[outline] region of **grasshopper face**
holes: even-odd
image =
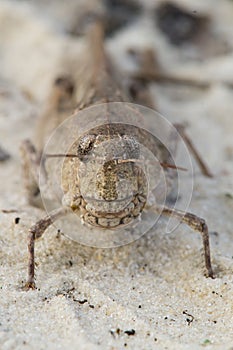
[[[85,135],[78,141],[78,155],[80,159],[78,170],[78,180],[81,199],[81,204],[80,208],[83,221],[88,224],[105,228],[116,228],[129,223],[139,216],[145,206],[147,194],[147,183],[145,175],[138,163],[140,155],[140,148],[138,143],[135,138],[124,135],[100,135],[96,136],[92,135]]]

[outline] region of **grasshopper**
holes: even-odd
[[[93,226],[100,230],[109,229],[116,229],[133,224],[135,220],[139,220],[147,205],[148,191],[147,180],[144,172],[140,167],[140,144],[144,145],[159,161],[164,170],[167,182],[173,179],[172,174],[178,169],[172,162],[166,148],[147,131],[128,124],[120,123],[108,123],[94,127],[83,134],[72,145],[67,154],[44,155],[46,159],[50,157],[64,157],[62,185],[65,198],[60,208],[52,211],[33,225],[29,230],[28,237],[28,277],[25,289],[35,289],[34,249],[35,241],[43,235],[47,228],[57,220],[65,216],[71,211],[80,218],[85,225]],[[76,91],[74,95],[75,86],[70,77],[61,77],[56,80],[47,110],[39,121],[38,132],[40,141],[36,148],[28,139],[23,142],[21,148],[24,175],[28,199],[31,204],[37,205],[36,200],[39,196],[38,171],[39,163],[47,161],[41,156],[47,135],[71,114],[74,107],[78,111],[82,111],[91,106],[97,106],[104,103],[107,107],[111,102],[127,102],[134,101],[153,106],[152,101],[145,92],[141,93],[137,83],[130,93],[121,88],[104,48],[102,27],[100,23],[96,23],[87,35],[88,58],[79,74]],[[203,241],[205,264],[208,277],[214,277],[211,263],[208,228],[205,220],[191,213],[155,204],[154,211],[167,216],[173,216],[201,234]],[[199,162],[204,173],[210,177],[208,169],[187,137],[182,127],[176,126]],[[99,166],[98,157],[103,158],[103,154],[107,155]]]

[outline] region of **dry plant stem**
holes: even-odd
[[[16,213],[20,212],[19,211],[14,209],[2,209],[1,212],[5,214]]]
[[[35,256],[34,252],[35,240],[41,237],[44,233],[47,228],[54,222],[60,218],[64,216],[69,212],[69,208],[61,208],[55,210],[40,220],[29,229],[28,238],[28,257],[29,255],[28,262],[28,279],[26,284],[24,288],[26,290],[31,289],[35,289]]]
[[[141,72],[136,73],[131,76],[133,79],[142,80],[140,81],[150,82],[152,81],[163,84],[169,84],[189,86],[191,87],[205,90],[210,88],[213,84],[218,83],[224,84],[227,88],[231,89],[233,88],[233,84],[232,82],[222,81],[207,81],[195,80],[194,78],[182,77],[177,76],[161,72],[153,71],[149,71],[145,72],[139,71]]]
[[[220,83],[226,86],[227,88],[232,89],[233,87],[233,83],[229,81],[216,81],[202,80],[198,80],[194,78],[184,77],[174,75],[164,72],[161,68],[154,52],[152,49],[146,49],[140,52],[130,48],[129,53],[133,53],[138,59],[140,62],[140,70],[131,76],[134,79],[144,82],[149,82],[153,81],[158,83],[165,84],[184,85],[196,88],[205,90],[210,88],[214,83]]]
[[[128,51],[133,53],[136,57],[139,62],[140,66],[140,70],[131,77],[137,80],[147,82],[153,81],[161,83],[192,86],[197,88],[206,89],[210,87],[212,83],[205,81],[200,81],[185,77],[173,76],[162,71],[155,54],[152,49],[146,49],[142,51],[137,51],[132,49]]]
[[[198,88],[201,89],[208,89],[212,85],[210,82],[194,80],[194,79],[182,77],[178,77],[166,74],[166,73],[150,71],[151,72],[144,72],[134,73],[133,78],[144,81],[153,81],[166,84],[185,85]]]
[[[167,216],[172,217],[172,216],[180,220],[181,220],[181,222],[186,224],[193,229],[201,233],[202,237],[204,252],[205,260],[205,264],[207,272],[207,276],[212,278],[214,277],[211,262],[209,239],[208,227],[204,219],[201,218],[191,213],[172,209],[167,207],[163,207],[161,212],[162,214]],[[160,210],[159,207],[158,210]]]

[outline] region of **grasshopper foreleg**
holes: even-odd
[[[200,232],[200,233],[202,237],[204,252],[206,271],[207,269],[207,277],[215,278],[214,277],[211,262],[210,249],[209,240],[209,236],[208,227],[204,219],[201,218],[191,213],[173,209],[168,207],[162,207],[162,212],[160,207],[155,207],[156,212],[161,212],[161,214],[164,215],[177,218],[178,219],[182,221],[180,222],[187,224],[188,226],[196,231]]]
[[[27,290],[31,289],[35,289],[35,265],[34,252],[35,240],[41,237],[49,226],[57,220],[67,214],[69,210],[67,207],[63,207],[53,211],[48,215],[38,221],[29,229],[28,238],[28,278],[24,289]]]

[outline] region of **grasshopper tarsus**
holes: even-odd
[[[36,290],[36,288],[37,290],[36,285],[34,281],[31,282],[27,281],[23,287],[22,290],[25,291]]]

